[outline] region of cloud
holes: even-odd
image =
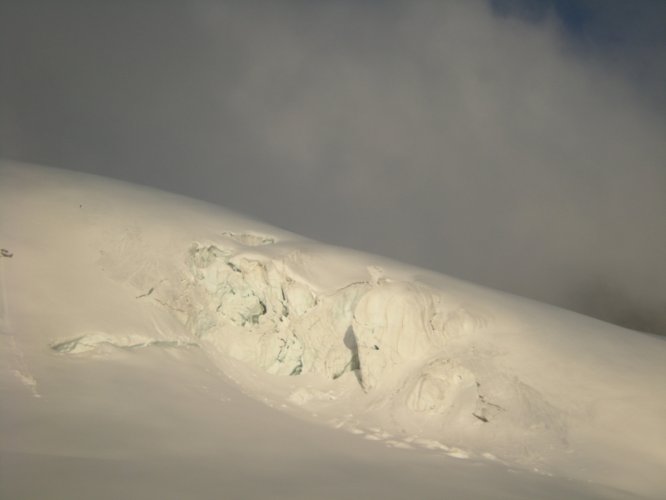
[[[663,80],[664,43],[646,23],[654,4],[645,3],[631,15],[587,1],[585,18],[568,17],[555,6],[529,14],[528,2],[433,2],[387,3],[338,1],[317,3],[202,2],[141,7],[107,6],[104,13],[76,4],[74,20],[63,12],[28,16],[24,7],[15,7],[16,26],[38,28],[39,37],[14,50],[15,78],[2,86],[16,118],[2,129],[8,155],[121,177],[212,200],[314,238],[384,254],[467,279],[615,320],[614,307],[601,307],[582,297],[601,282],[649,316],[662,314],[666,284],[663,250],[666,246],[666,159]],[[629,21],[613,29],[620,13]],[[30,83],[27,90],[19,84],[21,75]]]

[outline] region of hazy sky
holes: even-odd
[[[289,2],[0,0],[0,156],[102,174],[206,199],[316,239],[382,254],[638,328],[666,332],[666,1],[523,0],[410,2],[354,1]]]

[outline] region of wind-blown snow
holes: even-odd
[[[11,432],[13,416],[50,415],[74,390],[52,385],[58,374],[85,365],[85,376],[96,377],[129,360],[134,367],[168,353],[168,363],[183,363],[186,375],[206,360],[216,385],[232,380],[245,394],[304,420],[348,431],[410,454],[431,453],[470,459],[487,467],[513,467],[657,498],[666,492],[662,471],[666,466],[666,400],[662,384],[666,374],[666,345],[662,339],[627,330],[367,254],[326,246],[192,200],[81,174],[6,163],[0,171],[1,246],[13,255],[0,257],[3,298],[2,307],[3,370],[43,406],[21,403],[1,427],[3,434]],[[20,403],[21,398],[7,381],[2,392]],[[17,441],[2,454],[24,450],[24,444]],[[217,413],[218,400],[205,411]],[[113,390],[104,377],[100,386]],[[148,379],[152,392],[160,386]],[[580,485],[579,497],[590,493]]]

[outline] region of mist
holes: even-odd
[[[119,2],[0,0],[0,157],[69,168],[145,184],[217,203],[324,242],[370,251],[644,331],[666,334],[666,103],[663,90],[666,79],[666,5],[658,1],[613,2],[452,1],[448,2]]]

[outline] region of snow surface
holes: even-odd
[[[5,498],[347,498],[661,498],[666,496],[666,344],[663,340],[375,256],[320,244],[196,200],[84,174],[6,162],[0,168],[0,294],[0,497]]]

